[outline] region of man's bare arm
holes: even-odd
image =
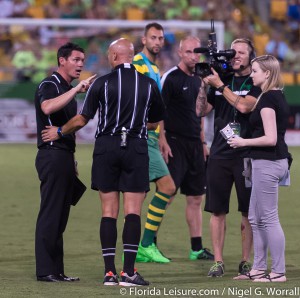
[[[92,76],[79,82],[76,86],[65,93],[55,98],[44,100],[41,105],[42,110],[45,115],[49,115],[58,111],[65,107],[74,97],[77,93],[82,93],[87,91],[90,85],[93,81],[95,79],[96,75]]]
[[[205,116],[212,110],[212,106],[207,102],[207,98],[206,89],[203,85],[199,89],[199,90],[196,101],[196,115],[201,117]]]
[[[228,102],[230,104],[236,108],[236,109],[242,113],[247,113],[251,112],[256,102],[256,98],[247,94],[245,97],[241,97],[232,92],[227,86],[225,86],[222,94]],[[220,78],[217,72],[213,69],[212,70],[213,74],[208,76],[204,78],[205,83],[210,85],[218,89],[219,87],[224,86],[224,84]]]
[[[88,123],[89,119],[82,115],[78,114],[69,120],[66,124],[61,127],[61,134],[64,135],[72,133],[77,131],[83,127]],[[59,127],[53,126],[46,126],[46,130],[42,130],[42,138],[44,142],[49,142],[57,140],[60,138],[57,132],[58,128]]]
[[[69,134],[77,131],[83,127],[88,123],[89,119],[84,116],[80,114],[78,114],[72,118],[65,124],[61,127],[61,132],[64,134]]]
[[[242,97],[233,93],[228,87],[225,87],[223,93],[223,95],[227,101],[239,111],[242,113],[250,113],[252,110],[257,100],[255,97],[248,95],[247,95],[244,97]]]
[[[150,130],[155,131],[156,130],[158,126],[158,122],[154,123],[149,123],[148,121],[147,126],[147,130],[150,131]]]

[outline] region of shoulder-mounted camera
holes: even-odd
[[[203,78],[211,74],[211,68],[214,68],[220,77],[225,77],[233,73],[233,69],[230,60],[236,55],[236,51],[234,49],[220,50],[218,52],[217,47],[216,34],[214,30],[214,20],[211,20],[211,31],[209,34],[208,46],[206,47],[195,48],[193,53],[201,53],[205,54],[208,58],[208,62],[197,63],[195,66],[195,75],[199,76]]]

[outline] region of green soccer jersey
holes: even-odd
[[[134,56],[133,63],[137,71],[157,81],[157,77],[153,77],[153,75],[151,75],[151,73],[141,53],[138,53],[138,54]],[[155,64],[149,60],[148,60],[155,74],[159,77],[159,70],[156,64]]]
[[[155,80],[160,88],[160,75],[159,70],[156,64],[152,62],[142,53],[138,53],[138,54],[134,56],[133,63],[137,71]],[[159,125],[155,131],[148,131],[148,137],[151,138],[158,140],[159,129]],[[148,69],[150,68],[147,66],[151,66],[152,69]],[[147,61],[144,60],[147,59]]]

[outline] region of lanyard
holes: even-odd
[[[150,77],[155,80],[157,84],[160,91],[161,91],[162,88],[161,87],[160,78],[159,73],[155,73],[148,58],[147,57],[143,52],[140,52],[140,54],[143,58],[148,69],[149,69]]]
[[[243,88],[250,77],[249,75],[244,81],[241,86],[239,90],[239,92],[242,91]],[[234,122],[236,122],[237,113],[237,109],[235,108],[234,108]],[[231,87],[232,93],[234,90],[234,77],[233,75]]]

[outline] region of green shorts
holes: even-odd
[[[149,137],[147,141],[148,145],[149,163],[149,178],[150,182],[153,182],[164,176],[170,175],[168,168],[161,154],[157,138],[153,135],[149,133]]]

